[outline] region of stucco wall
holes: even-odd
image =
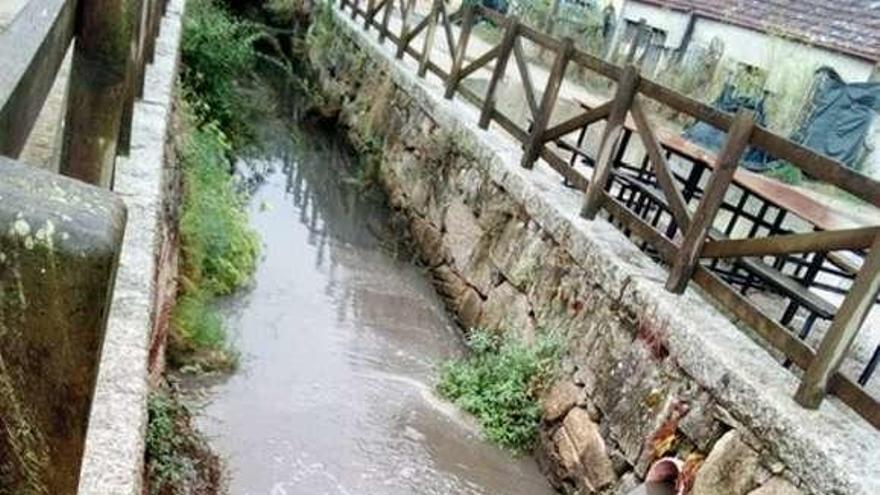
[[[381,46],[348,16],[336,16],[336,35],[324,46],[310,46],[311,61],[321,71],[320,85],[326,96],[341,103],[340,121],[355,143],[367,143],[380,155],[380,177],[392,204],[407,220],[416,245],[437,286],[464,327],[482,327],[515,332],[527,341],[542,329],[561,329],[570,339],[560,381],[546,399],[540,456],[551,479],[560,487],[592,492],[625,493],[642,477],[665,432],[674,432],[674,446],[667,453],[685,456],[691,453],[707,455],[692,493],[827,493],[872,494],[880,491],[879,467],[862,461],[880,455],[880,435],[842,411],[834,399],[817,411],[803,410],[790,399],[798,381],[694,289],[679,297],[662,290],[667,274],[605,220],[587,221],[578,216],[582,195],[560,185],[560,178],[543,165],[529,171],[519,167],[520,146],[498,130],[479,130],[477,109],[459,100],[443,100],[440,80],[417,78],[415,61],[396,62],[391,45]]]

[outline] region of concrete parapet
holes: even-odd
[[[126,217],[126,208],[117,196],[105,190],[0,157],[0,266],[0,446],[0,486],[12,493],[71,493],[75,488],[102,346]]]

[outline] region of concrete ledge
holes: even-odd
[[[168,144],[178,63],[184,0],[171,0],[157,40],[154,62],[145,71],[145,97],[135,104],[130,156],[117,159],[114,189],[123,199],[130,213],[123,245],[87,436],[78,493],[86,495],[143,495],[143,469],[147,415],[146,403],[149,391],[149,358],[152,338],[162,303],[161,284],[157,283],[166,267],[161,264],[166,226],[166,176],[174,158]]]
[[[664,324],[663,340],[675,365],[728,412],[768,449],[771,456],[778,458],[806,492],[818,494],[839,493],[873,495],[880,492],[880,434],[834,399],[827,401],[818,412],[799,408],[791,398],[798,380],[739,329],[692,287],[682,297],[667,293],[663,287],[667,274],[605,220],[587,221],[578,216],[582,196],[561,186],[559,176],[543,164],[530,171],[519,167],[520,145],[498,130],[479,130],[477,109],[459,99],[444,100],[442,83],[431,75],[426,79],[416,78],[416,62],[409,58],[402,62],[395,59],[392,43],[378,44],[375,31],[364,33],[360,22],[335,12],[340,35],[354,42],[366,54],[372,73],[385,71],[396,88],[408,96],[432,124],[452,135],[456,146],[475,158],[469,162],[487,176],[523,209],[532,220],[561,247],[604,293],[612,296],[622,312],[637,321],[648,319]],[[374,104],[358,102],[359,94],[347,94],[349,106]],[[368,83],[356,91],[369,93]]]

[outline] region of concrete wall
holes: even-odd
[[[326,46],[310,46],[310,58],[321,73],[321,89],[341,104],[341,121],[354,141],[381,143],[380,177],[392,204],[408,222],[414,241],[439,290],[464,327],[483,327],[515,332],[528,341],[541,329],[563,330],[570,339],[559,383],[547,394],[539,455],[550,478],[561,488],[590,493],[626,493],[644,475],[649,462],[660,453],[695,460],[707,456],[696,477],[693,494],[840,493],[868,495],[880,492],[880,466],[863,460],[880,457],[880,434],[830,400],[818,411],[803,410],[790,398],[797,385],[796,378],[693,289],[677,297],[662,290],[667,274],[605,220],[585,221],[578,216],[581,194],[562,187],[559,176],[540,164],[532,172],[519,167],[520,146],[498,130],[479,130],[477,109],[459,100],[444,101],[441,81],[415,77],[415,61],[394,61],[391,44],[380,45],[348,17],[336,15],[337,36]]]
[[[174,298],[176,266],[176,221],[174,213],[177,200],[177,174],[171,142],[173,107],[184,0],[170,0],[157,42],[155,60],[146,70],[145,95],[135,104],[130,157],[118,158],[114,189],[123,199],[130,213],[124,241],[87,435],[78,491],[80,495],[140,495],[144,494],[143,471],[148,396],[152,368],[160,367],[169,306]]]

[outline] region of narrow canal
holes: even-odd
[[[389,216],[380,199],[365,192],[352,173],[357,167],[352,153],[339,138],[290,118],[263,124],[260,151],[252,154],[238,166],[259,171],[249,214],[263,241],[263,258],[256,273],[254,287],[228,303],[224,310],[234,343],[241,353],[241,369],[229,378],[208,388],[197,422],[228,466],[230,494],[244,494],[521,494],[537,495],[553,493],[531,457],[517,458],[483,440],[474,422],[434,395],[433,382],[439,362],[463,352],[462,340],[423,270],[395,253]]]

